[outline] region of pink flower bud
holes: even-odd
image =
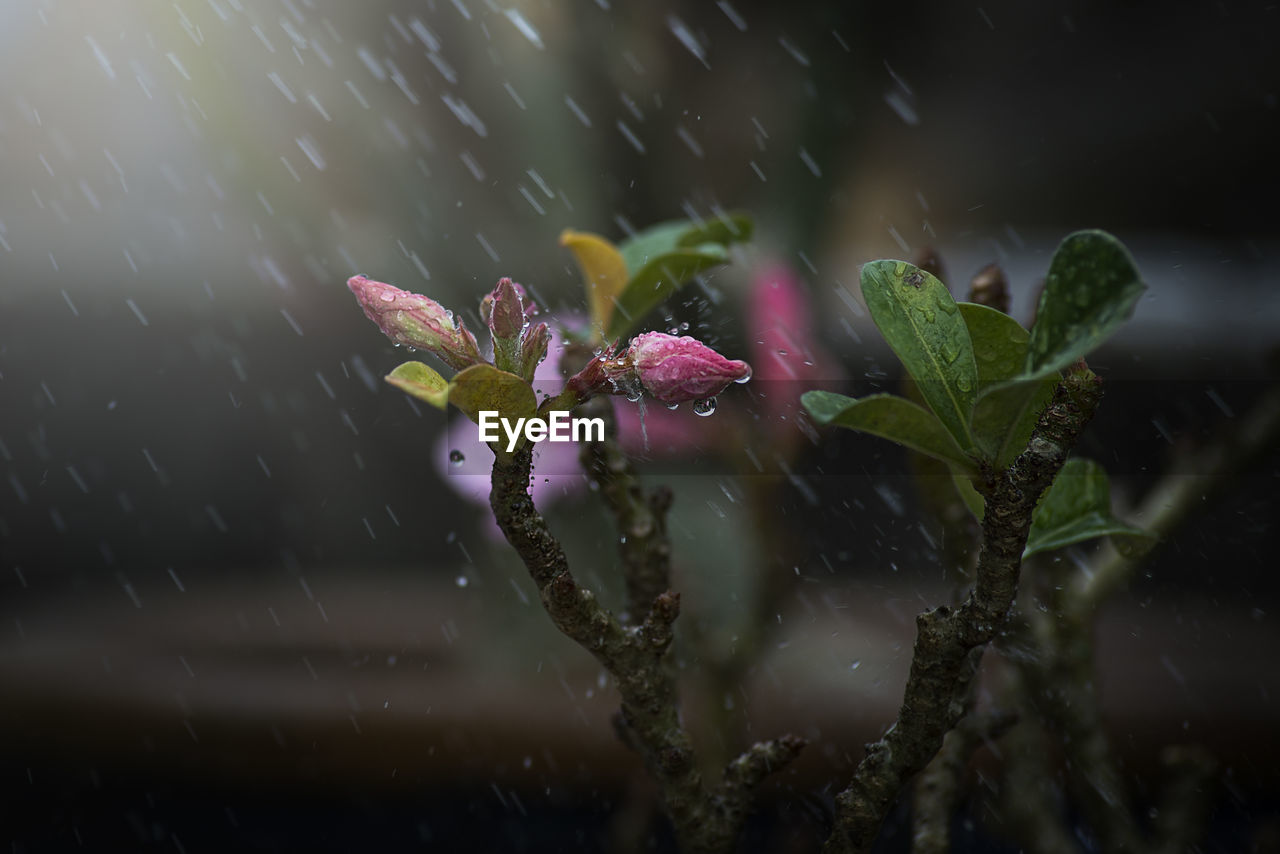
[[[521,336],[525,323],[525,316],[521,290],[511,279],[503,277],[490,295],[491,305],[486,321],[495,340],[499,339],[510,340],[517,339]]]
[[[630,368],[644,390],[659,401],[670,404],[709,398],[723,391],[730,383],[746,381],[751,375],[751,368],[744,361],[727,359],[690,336],[674,336],[658,332],[649,332],[635,337],[621,362],[630,364]]]
[[[546,323],[539,323],[530,328],[522,342],[521,347],[520,359],[521,375],[529,382],[533,382],[538,367],[547,356],[551,335],[550,329]]]
[[[451,367],[460,370],[482,361],[475,337],[459,323],[455,322],[452,314],[433,300],[357,274],[348,280],[348,285],[368,317],[395,343],[433,353]]]
[[[540,309],[522,285],[505,277],[499,281],[494,291],[486,295],[481,302],[480,313],[483,322],[488,325],[492,316],[493,305],[498,289],[502,287],[503,282],[509,282],[520,299],[523,306],[523,312],[526,319],[532,318],[540,313]]]

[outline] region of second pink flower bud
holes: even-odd
[[[636,337],[620,357],[605,362],[605,370],[610,380],[621,385],[637,384],[652,397],[664,403],[675,404],[712,398],[734,382],[746,382],[751,376],[751,368],[745,361],[728,359],[690,336],[674,336],[659,332],[648,332]]]

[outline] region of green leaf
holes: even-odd
[[[1039,417],[1051,400],[1058,382],[1057,374],[1035,380],[1017,381],[991,388],[979,396],[974,412],[972,426],[976,441],[983,456],[998,470],[1005,470],[1026,449]]]
[[[882,437],[927,455],[940,459],[968,472],[974,472],[973,462],[968,458],[934,414],[904,398],[888,394],[880,394],[857,399],[825,391],[809,391],[801,396],[802,403],[816,422],[844,427]]]
[[[713,243],[725,246],[749,240],[753,232],[752,218],[739,214],[721,216],[698,225],[689,220],[673,220],[654,225],[623,241],[617,248],[620,253],[631,276],[635,276],[648,263],[677,249],[692,247],[707,243]]]
[[[932,275],[904,261],[881,260],[868,263],[862,268],[861,283],[863,295],[873,320],[910,375],[918,383],[921,394],[962,450],[973,449],[974,443],[970,431],[970,421],[978,389],[978,372],[971,340],[965,322],[947,288]]]
[[[692,246],[710,242],[718,243],[726,246],[749,241],[754,233],[754,224],[752,218],[744,214],[725,214],[705,221],[688,229],[679,239],[678,244],[683,247]]]
[[[951,472],[955,487],[962,501],[979,522],[983,521],[985,509],[985,501],[973,484],[972,478],[963,471],[952,465]]]
[[[686,281],[706,269],[728,262],[728,254],[724,247],[716,243],[707,243],[691,248],[676,249],[654,257],[634,274],[615,302],[615,309],[605,330],[605,338],[610,341],[620,338],[649,311],[663,302]]]
[[[974,303],[960,302],[957,306],[969,332],[977,366],[979,391],[994,383],[1010,379],[1018,375],[1022,369],[1029,337],[1029,333],[1010,316],[990,307]]]
[[[449,383],[436,371],[427,365],[417,361],[410,361],[400,365],[385,377],[386,381],[413,396],[443,410],[447,408],[449,397]]]
[[[1034,554],[1103,536],[1119,537],[1118,547],[1131,549],[1141,542],[1151,543],[1151,536],[1140,529],[1118,520],[1111,514],[1109,481],[1102,467],[1089,459],[1073,458],[1068,460],[1033,512],[1032,525],[1023,555],[1024,559]]]
[[[959,309],[969,331],[977,363],[979,392],[971,422],[974,440],[980,453],[998,469],[1003,470],[1024,450],[1041,412],[1052,396],[1058,377],[1057,373],[1037,380],[1005,382],[1019,375],[1024,363],[1030,334],[1008,315],[988,307],[971,303],[958,303]]]
[[[1091,230],[1072,233],[1060,245],[1053,256],[1030,339],[1023,371],[1028,379],[1057,373],[1097,348],[1130,316],[1145,287],[1128,252],[1116,238],[1102,231]]]
[[[750,239],[753,229],[752,219],[743,215],[725,215],[697,224],[687,220],[671,221],[653,226],[621,243],[617,248],[631,279],[614,300],[615,308],[604,327],[606,339],[611,341],[621,337],[648,312],[666,299],[685,282],[704,270],[728,262],[727,246]]]
[[[537,408],[536,396],[531,386],[522,377],[502,371],[487,363],[472,365],[458,373],[449,384],[449,402],[456,406],[474,422],[478,423],[480,410],[498,411],[499,416],[514,421],[519,418],[526,418],[533,415]]]

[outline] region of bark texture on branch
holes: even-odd
[[[757,743],[728,765],[719,784],[705,786],[688,733],[680,722],[676,680],[667,660],[680,603],[679,594],[665,589],[653,596],[642,612],[642,622],[624,624],[612,614],[572,575],[563,549],[534,505],[528,491],[532,469],[532,450],[526,446],[506,461],[494,458],[490,503],[501,531],[522,559],[538,589],[543,606],[559,630],[592,654],[610,672],[621,694],[620,734],[642,757],[649,772],[659,784],[665,808],[683,850],[689,854],[724,854],[730,851],[749,810],[753,789],[764,777],[794,759],[806,742],[793,736]],[[646,501],[635,486],[633,472],[609,437],[596,453],[604,464],[597,473],[601,490],[614,496],[609,502],[622,525],[634,524],[639,515],[635,501]],[[647,560],[642,584],[627,580],[633,607],[649,597],[653,581],[666,580],[665,520],[653,520],[652,536],[641,537],[635,549],[624,548],[624,559]],[[660,492],[657,500],[647,500],[648,513],[664,517],[669,500]]]
[[[848,786],[836,798],[835,825],[823,849],[827,852],[869,852],[887,812],[911,777],[925,767],[942,746],[944,737],[964,716],[966,695],[987,643],[1002,629],[1017,593],[1022,556],[1036,503],[1066,461],[1068,453],[1095,412],[1101,397],[1100,380],[1086,369],[1075,369],[1058,385],[1053,398],[1042,413],[1025,450],[1005,472],[989,473],[983,486],[985,509],[975,586],[956,609],[944,606],[919,614],[911,667],[897,720],[880,740],[870,745]]]

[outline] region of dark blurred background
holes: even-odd
[[[831,4],[555,2],[94,1],[0,4],[0,628],[0,817],[16,851],[106,847],[388,850],[473,843],[480,850],[598,850],[623,833],[612,814],[644,788],[637,761],[612,740],[613,696],[588,657],[548,630],[521,569],[495,538],[471,475],[450,471],[446,422],[380,381],[403,358],[361,314],[343,283],[355,271],[433,296],[478,325],[477,300],[504,274],[529,285],[549,312],[583,313],[579,273],[556,239],[566,226],[620,238],[655,221],[742,209],[757,219],[756,240],[669,309],[734,357],[751,349],[741,318],[755,271],[780,262],[803,280],[819,319],[815,340],[840,361],[827,384],[890,385],[897,368],[855,300],[859,263],[937,247],[956,293],[983,263],[1004,264],[1024,320],[1057,240],[1077,227],[1107,228],[1131,246],[1150,291],[1096,365],[1114,384],[1087,450],[1115,469],[1122,500],[1139,492],[1175,448],[1243,410],[1275,373],[1267,359],[1280,324],[1277,168],[1280,9],[1270,3]],[[764,797],[777,822],[821,826],[822,801],[896,707],[916,610],[947,595],[899,453],[887,444],[845,436],[807,446],[776,501],[795,539],[794,570],[808,581],[779,610],[797,615],[750,683],[752,732],[797,729],[816,741],[807,760]],[[1135,766],[1178,732],[1210,741],[1240,782],[1221,839],[1249,838],[1276,792],[1274,747],[1260,754],[1254,736],[1274,723],[1275,676],[1256,662],[1275,652],[1275,459],[1227,488],[1104,619],[1110,711]],[[736,468],[707,453],[652,466],[677,487],[676,551],[694,609],[708,625],[734,609],[736,567],[751,557]],[[550,512],[590,582],[609,590],[613,542],[593,504],[568,484]]]

